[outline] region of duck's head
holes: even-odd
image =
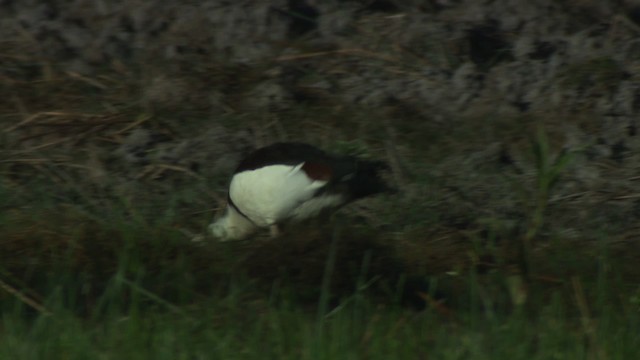
[[[221,241],[242,240],[257,230],[259,228],[249,220],[235,210],[233,206],[227,206],[226,213],[221,217],[209,225],[209,230],[214,237]]]

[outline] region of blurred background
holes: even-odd
[[[95,347],[134,342],[131,350],[158,339],[117,337],[121,324],[108,319],[162,317],[178,342],[166,352],[174,358],[217,352],[219,358],[231,358],[231,349],[247,347],[246,357],[265,355],[258,350],[269,343],[274,358],[325,356],[388,357],[397,352],[390,339],[404,338],[407,344],[400,357],[497,358],[495,343],[506,325],[529,329],[508,338],[507,353],[549,331],[573,346],[526,346],[522,358],[589,355],[599,358],[633,355],[634,332],[620,339],[611,329],[637,329],[640,309],[640,227],[640,135],[640,4],[631,0],[427,0],[99,1],[0,0],[0,304],[12,314],[11,341],[0,340],[0,354],[21,354],[36,343],[45,354],[49,345],[82,356],[96,356]],[[224,208],[229,177],[240,158],[252,149],[279,141],[304,141],[331,152],[384,160],[392,166],[389,178],[401,193],[368,199],[342,209],[331,219],[292,226],[281,239],[268,240],[264,234],[246,242],[219,244],[205,233],[206,226]],[[92,327],[107,323],[107,336],[97,341],[67,324]],[[28,333],[33,318],[59,319],[62,313],[67,325],[44,325],[42,333]],[[328,313],[336,316],[340,336],[323,338]],[[68,330],[83,347],[68,346],[54,335]],[[529,322],[543,313],[559,319],[557,324]],[[232,328],[227,349],[213,341]],[[134,333],[152,333],[144,320],[132,327]],[[451,330],[467,341],[462,345],[445,340]],[[376,326],[393,327],[399,333],[378,335]],[[372,337],[381,344],[376,356],[368,352]],[[242,336],[249,328],[256,333],[248,346]],[[210,325],[192,324],[191,318],[206,319]],[[426,337],[422,329],[444,328]],[[286,325],[274,331],[274,318]]]

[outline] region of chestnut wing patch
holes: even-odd
[[[325,163],[320,162],[316,162],[306,161],[302,167],[302,169],[310,179],[324,181],[330,181],[333,176],[333,171],[331,167]]]

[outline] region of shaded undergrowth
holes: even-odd
[[[0,99],[2,114],[0,174],[0,304],[4,318],[0,326],[0,358],[288,358],[303,359],[432,357],[440,359],[633,358],[639,334],[638,248],[631,243],[635,237],[602,220],[581,224],[570,210],[582,211],[595,192],[577,191],[552,198],[570,165],[569,156],[557,149],[559,127],[534,119],[453,119],[450,124],[434,122],[396,103],[381,111],[306,98],[293,108],[244,114],[231,109],[212,119],[210,106],[158,109],[140,99],[140,84],[131,71],[120,68],[93,79],[67,73],[55,73],[11,74],[14,83],[1,83],[14,97]],[[218,243],[207,237],[195,241],[223,202],[227,174],[208,169],[214,155],[193,166],[175,160],[192,149],[167,156],[142,156],[159,151],[156,142],[181,147],[182,137],[199,135],[209,125],[216,133],[228,128],[246,132],[251,146],[295,138],[335,151],[388,160],[392,166],[391,179],[403,188],[400,194],[344,208],[330,220],[291,226],[282,238],[266,239],[262,234],[247,242]],[[127,163],[114,154],[137,128],[152,133],[150,144],[133,149],[134,161]],[[543,125],[556,135],[529,136],[530,130]],[[225,74],[224,82],[247,81]],[[198,75],[214,70],[224,75],[224,69],[199,69]]]
[[[315,359],[356,358],[411,358],[429,356],[446,359],[544,358],[557,357],[629,358],[635,354],[640,324],[640,308],[635,300],[639,288],[617,263],[618,255],[602,241],[598,253],[585,260],[587,253],[556,245],[531,259],[536,263],[530,282],[515,283],[518,273],[507,267],[470,261],[442,273],[443,264],[430,269],[412,268],[402,261],[401,253],[383,236],[336,219],[325,227],[297,228],[284,238],[233,243],[193,243],[184,233],[168,225],[156,224],[150,227],[133,221],[95,220],[69,210],[59,211],[30,211],[28,216],[15,210],[3,215],[1,267],[3,320],[0,326],[0,354],[14,358],[67,358],[100,357],[155,358],[292,358]],[[499,256],[487,246],[466,247],[469,257],[481,258],[479,250]]]

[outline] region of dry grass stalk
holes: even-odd
[[[52,315],[52,312],[48,310],[45,306],[30,298],[22,292],[15,288],[11,286],[2,280],[0,278],[0,287],[8,293],[12,295],[22,302],[44,315]]]
[[[595,325],[591,316],[582,284],[579,278],[574,275],[571,280],[575,298],[578,309],[581,315],[581,321],[584,332],[590,344],[593,348],[595,352],[593,353],[591,357],[597,359],[606,359],[608,358],[599,344],[597,337]]]
[[[22,121],[16,124],[5,129],[4,132],[7,133],[16,130],[16,129],[24,126],[29,124],[34,121],[43,114],[39,113],[36,113],[31,115],[27,117]]]
[[[67,71],[66,73],[70,78],[78,80],[100,89],[103,90],[108,88],[107,86],[96,80],[82,75],[75,72]]]
[[[311,58],[338,55],[349,55],[368,58],[390,62],[398,62],[397,58],[381,55],[365,49],[354,48],[352,49],[343,49],[328,51],[313,52],[293,55],[287,55],[278,57],[273,60],[278,61],[289,61],[302,60]]]
[[[151,115],[146,114],[144,115],[139,117],[138,119],[127,125],[121,129],[111,134],[113,136],[117,136],[129,131],[139,126],[152,118]]]
[[[203,178],[202,176],[184,167],[176,165],[166,164],[154,164],[147,166],[139,173],[135,176],[136,179],[149,178],[154,179],[159,177],[164,174],[167,170],[186,173],[188,175],[197,179],[202,180]]]

